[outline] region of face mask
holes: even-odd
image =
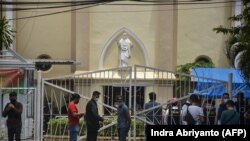
[[[122,102],[117,102],[115,105],[116,109],[117,108],[122,105]]]
[[[100,98],[95,98],[95,101],[98,101],[99,99]]]
[[[224,99],[224,103],[225,103],[230,99]]]

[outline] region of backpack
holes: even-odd
[[[189,105],[187,108],[187,113],[184,117],[184,119],[187,123],[189,125],[195,125],[196,121],[195,120],[191,114],[188,109]]]

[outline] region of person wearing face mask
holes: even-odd
[[[117,100],[118,104],[117,113],[118,116],[117,121],[118,133],[119,141],[126,141],[126,137],[127,137],[131,122],[131,120],[129,110],[127,106],[123,101],[121,96],[118,96]]]
[[[9,117],[7,118],[8,136],[8,140],[10,141],[14,141],[14,136],[16,141],[20,141],[20,137],[22,125],[22,121],[21,116],[23,109],[23,107],[21,103],[17,101],[17,94],[16,92],[12,92],[9,94],[9,98],[10,102],[6,104],[6,105],[2,114],[4,118],[5,117]]]
[[[87,104],[86,108],[85,119],[87,127],[87,137],[86,141],[96,141],[97,139],[98,129],[99,131],[100,126],[99,121],[103,122],[104,119],[98,113],[98,109],[97,102],[99,98],[100,94],[100,92],[96,91],[94,91],[91,99]]]
[[[226,104],[229,99],[229,93],[223,93],[222,98],[222,100],[220,104],[218,110],[217,108],[216,117],[215,124],[221,125],[219,124],[221,124],[220,120],[222,112],[226,110],[227,108],[226,109]]]

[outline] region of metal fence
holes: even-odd
[[[76,93],[80,94],[81,98],[80,102],[78,106],[80,112],[85,112],[85,108],[87,103],[91,98],[93,91],[97,91],[101,92],[100,99],[98,103],[99,114],[105,118],[105,121],[103,122],[99,131],[99,140],[113,140],[117,138],[116,119],[116,97],[122,94],[126,104],[129,106],[130,110],[132,106],[131,95],[132,90],[131,86],[132,82],[131,75],[132,69],[130,66],[125,68],[119,68],[89,72],[47,79],[43,80],[44,105],[43,112],[43,129],[44,139],[53,141],[56,140],[68,140],[67,117],[67,105],[69,101],[71,94]],[[86,138],[86,124],[83,118],[80,121],[81,127],[79,140]]]
[[[137,103],[143,101],[142,103],[146,103],[144,109],[141,109],[134,105],[134,117],[135,115],[134,126],[139,121],[143,121],[144,126],[148,124],[151,125],[157,124],[158,125],[177,125],[184,124],[182,117],[182,109],[187,100],[191,94],[198,94],[202,100],[200,104],[202,108],[203,107],[206,120],[204,124],[211,125],[209,124],[214,124],[215,117],[216,101],[218,105],[220,103],[218,96],[222,90],[227,91],[227,82],[219,80],[208,78],[194,76],[161,69],[143,66],[137,65],[134,68],[134,73],[133,82],[135,87],[134,90],[136,91],[137,87],[141,88],[142,86],[145,90],[145,98],[136,97],[133,101]],[[153,104],[153,102],[149,100],[148,95],[151,91],[156,93],[155,103]],[[138,126],[131,131],[135,133],[141,133],[138,131],[144,131],[145,127]],[[142,136],[145,136],[144,132],[142,132]],[[147,102],[150,106],[146,106]],[[210,95],[207,94],[210,93]]]
[[[129,107],[132,117],[132,124],[130,130],[128,140],[145,140],[145,126],[148,124],[182,124],[183,122],[181,116],[181,108],[188,98],[190,94],[195,93],[202,95],[202,99],[201,106],[204,107],[206,115],[206,124],[213,124],[214,118],[212,114],[215,106],[214,104],[221,89],[227,90],[227,82],[208,78],[198,77],[150,67],[136,65],[135,67],[118,68],[88,72],[84,72],[77,74],[47,79],[42,80],[43,94],[44,100],[42,101],[43,107],[42,118],[43,116],[43,136],[44,140],[52,141],[59,140],[68,140],[67,117],[67,105],[70,99],[70,95],[76,92],[81,95],[81,100],[78,106],[80,112],[85,112],[85,108],[88,101],[91,97],[93,91],[100,91],[102,94],[98,103],[99,113],[104,116],[105,119],[99,131],[98,140],[118,140],[116,122],[116,97],[120,95],[123,96],[125,103]],[[154,105],[145,110],[145,104],[149,102],[148,94],[151,92],[155,92],[157,96],[156,101],[160,105]],[[81,126],[80,136],[79,140],[86,139],[86,125],[83,117],[80,122]],[[150,112],[156,117],[160,115],[160,118],[153,118],[147,117]],[[205,95],[211,91],[215,94],[211,96],[207,96]],[[208,110],[206,105],[212,105]],[[216,85],[211,85],[212,83]]]

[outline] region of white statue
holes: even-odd
[[[117,42],[120,54],[120,67],[127,67],[128,65],[128,59],[131,58],[131,48],[133,48],[133,44],[132,43],[128,38],[126,33],[123,33],[123,37]]]

